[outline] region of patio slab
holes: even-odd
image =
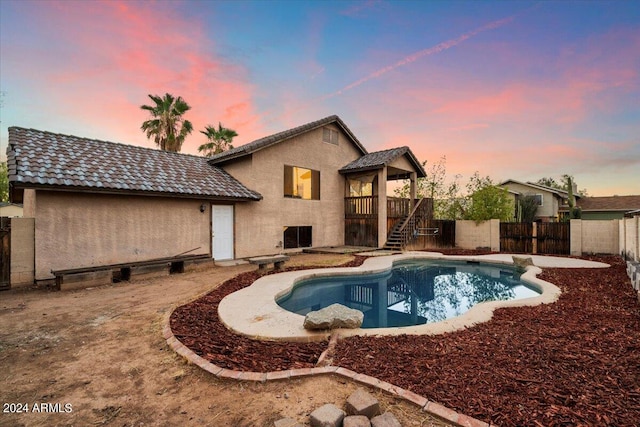
[[[252,285],[227,296],[220,302],[218,310],[221,321],[230,329],[237,333],[256,339],[306,342],[328,340],[331,331],[311,332],[303,328],[304,316],[290,312],[277,305],[276,299],[289,292],[295,283],[301,280],[332,275],[360,275],[388,271],[395,261],[418,259],[464,260],[513,265],[512,254],[498,254],[471,256],[447,256],[434,252],[407,252],[401,255],[373,257],[366,260],[360,267],[340,268],[330,268],[294,271],[264,276],[257,280]],[[338,330],[341,336],[363,335],[438,334],[460,330],[491,319],[494,309],[502,307],[530,306],[555,302],[561,293],[559,288],[552,284],[537,278],[542,268],[607,268],[607,264],[572,258],[534,255],[530,255],[535,265],[529,268],[520,278],[543,292],[537,297],[506,301],[491,301],[477,304],[461,316],[435,323],[413,326],[390,328],[361,329],[348,329]]]

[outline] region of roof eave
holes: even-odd
[[[17,181],[11,181],[12,188],[17,189],[31,189],[61,192],[72,192],[81,193],[104,194],[129,195],[135,196],[158,197],[164,197],[218,201],[232,202],[259,201],[263,199],[262,195],[257,192],[255,197],[245,196],[236,197],[232,196],[182,193],[154,191],[136,190],[74,186],[68,186],[28,183]]]

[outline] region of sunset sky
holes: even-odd
[[[4,159],[10,125],[150,147],[154,147],[139,128],[148,115],[139,105],[150,103],[148,94],[181,96],[193,107],[186,115],[196,129],[186,140],[182,152],[194,154],[206,138],[198,130],[220,123],[238,132],[234,146],[334,114],[339,115],[370,152],[405,145],[429,165],[446,156],[447,175],[461,174],[463,183],[476,171],[498,182],[508,179],[528,181],[573,174],[579,187],[593,196],[640,194],[640,2],[632,1],[495,1],[70,1],[0,1],[0,28],[1,152]]]

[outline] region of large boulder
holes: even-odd
[[[513,262],[513,263],[518,271],[523,272],[525,271],[528,266],[532,266],[534,265],[533,261],[531,257],[512,256]]]
[[[321,330],[343,328],[355,329],[361,326],[364,318],[364,314],[358,310],[350,308],[340,304],[334,304],[317,311],[309,312],[305,317],[304,324],[304,328],[310,330]]]

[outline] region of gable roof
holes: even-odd
[[[402,147],[390,149],[369,153],[351,162],[339,170],[340,173],[351,173],[372,170],[376,170],[388,165],[405,154],[417,173],[418,177],[425,177],[426,173],[409,148],[405,146]]]
[[[142,193],[146,195],[168,195],[178,197],[232,200],[259,200],[263,197],[258,193],[247,188],[221,168],[209,165],[206,158],[111,142],[16,127],[10,127],[7,153],[9,180],[14,188],[47,188],[60,190],[117,193]]]
[[[509,179],[499,184],[499,186],[504,186],[509,183],[513,183],[521,185],[530,187],[533,189],[545,191],[552,193],[562,198],[568,198],[568,192],[564,190],[550,187],[530,182],[521,182],[513,179]],[[580,196],[576,194],[576,199],[580,197]]]
[[[628,196],[618,196],[596,197],[586,197],[577,201],[577,205],[584,211],[612,211],[627,212],[640,209],[640,195],[630,195]]]
[[[368,153],[364,147],[341,119],[336,114],[328,117],[312,122],[284,131],[264,137],[249,143],[226,151],[210,157],[208,162],[213,165],[222,163],[227,161],[245,156],[268,147],[282,142],[326,125],[334,123],[338,125],[356,147],[362,154]]]

